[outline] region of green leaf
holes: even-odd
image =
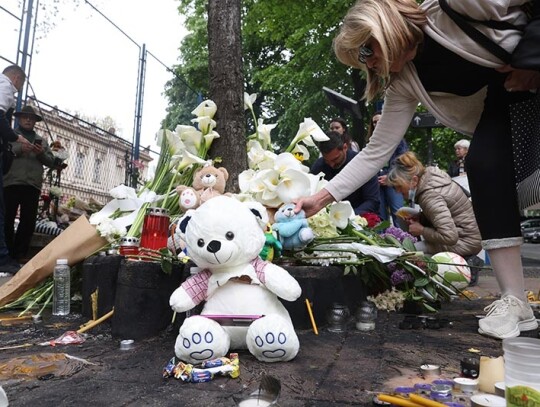
[[[161,268],[164,273],[170,275],[172,272],[172,264],[168,259],[164,258],[162,258],[161,263]]]
[[[383,238],[390,244],[398,248],[402,248],[403,247],[401,243],[395,237],[390,235],[387,235]]]
[[[412,240],[412,239],[407,237],[407,238],[404,239],[402,243],[403,248],[408,251],[413,252],[417,250]]]

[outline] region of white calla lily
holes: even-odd
[[[208,150],[213,142],[216,138],[220,138],[220,135],[215,131],[213,130],[209,133],[204,135],[205,144],[205,148]]]
[[[310,156],[309,150],[306,147],[306,146],[299,144],[297,144],[292,151],[293,154],[297,154],[301,155],[302,158],[301,161],[305,161],[309,160]]]
[[[300,163],[294,156],[294,155],[289,152],[285,152],[278,155],[276,158],[274,166],[280,173],[288,169],[296,169],[300,171],[309,172],[308,168]]]
[[[198,164],[205,165],[207,161],[194,154],[190,153],[189,151],[185,150],[181,161],[177,168],[179,172],[180,171],[184,169],[193,164]]]
[[[343,229],[347,227],[349,219],[354,213],[353,209],[349,201],[340,201],[342,202],[337,202],[331,205],[329,210],[329,214],[332,221],[338,228]]]
[[[314,146],[312,138],[319,142],[328,140],[328,138],[314,120],[310,118],[305,118],[303,122],[299,126],[297,133],[292,141],[286,151],[292,151],[297,144],[302,141],[305,144],[309,146]]]
[[[249,193],[251,190],[251,185],[256,173],[253,169],[248,169],[239,174],[238,178],[240,191],[243,193]]]
[[[202,131],[197,130],[194,126],[178,125],[176,128],[176,132],[187,147],[192,146],[196,149],[193,151],[190,147],[190,151],[195,152],[199,150],[203,137]]]
[[[192,123],[196,123],[198,124],[198,128],[203,134],[207,134],[216,127],[217,124],[214,120],[207,116],[203,116],[192,119]]]
[[[294,169],[286,169],[281,175],[281,180],[277,187],[276,191],[280,199],[285,203],[289,203],[298,198],[309,195],[310,187],[310,181],[307,173],[305,172]]]
[[[211,118],[213,118],[217,110],[217,105],[211,100],[206,100],[202,102],[190,113],[198,117],[207,116]]]
[[[135,189],[122,184],[112,189],[108,192],[113,198],[118,199],[135,199],[137,198],[137,194],[135,190]]]
[[[172,154],[180,154],[186,149],[185,145],[176,132],[173,132],[169,130],[165,130],[164,132],[164,136],[166,139]]]
[[[278,125],[276,124],[265,124],[263,123],[263,119],[258,119],[258,127],[257,125],[258,138],[260,141],[264,149],[267,149],[270,145],[271,147],[271,137],[270,132]]]
[[[247,110],[247,109],[252,110],[253,108],[253,103],[256,101],[257,95],[256,93],[252,94],[251,95],[246,92],[244,92],[244,109]]]

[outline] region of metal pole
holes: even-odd
[[[23,45],[21,61],[20,66],[27,75],[27,81],[29,78],[29,73],[26,68],[28,53],[30,39],[30,35],[32,19],[32,13],[34,0],[29,0],[26,12],[22,11],[26,15],[25,28]],[[22,94],[27,92],[19,92],[17,100],[17,112],[21,109],[22,104],[22,100],[27,96]]]
[[[146,47],[143,43],[140,53],[139,64],[139,75],[137,87],[135,116],[133,144],[133,150],[132,152],[133,162],[139,161],[140,139],[142,117],[142,113],[144,94],[145,68],[146,68]],[[138,169],[135,165],[131,165],[133,169],[132,174],[132,187],[136,188],[138,181]]]

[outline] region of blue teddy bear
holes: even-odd
[[[275,221],[272,227],[278,233],[278,237],[282,245],[284,250],[288,250],[301,249],[311,242],[314,238],[314,234],[305,217],[305,212],[302,210],[296,214],[294,211],[295,204],[284,204],[280,207],[274,216]]]

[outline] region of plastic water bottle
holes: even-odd
[[[53,274],[54,282],[53,309],[53,315],[68,315],[70,312],[70,269],[67,259],[57,259]]]

